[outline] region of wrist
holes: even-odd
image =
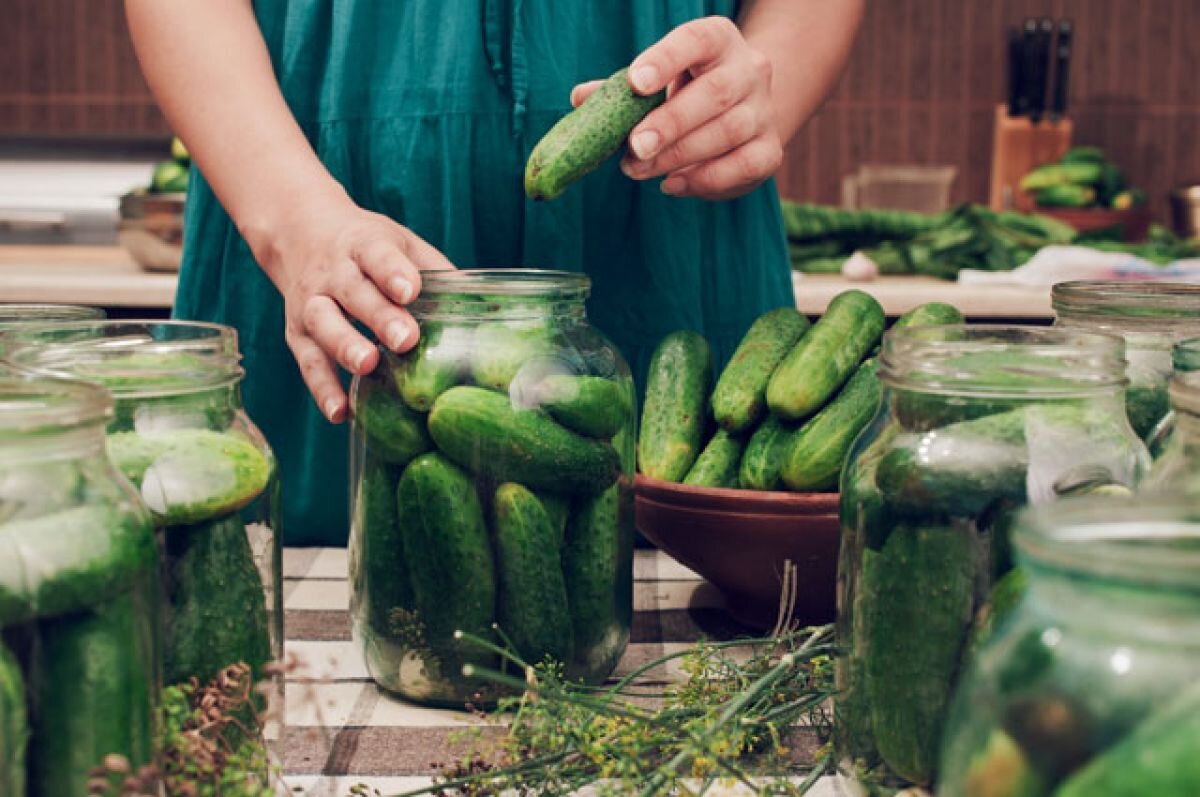
[[[280,253],[294,237],[311,228],[318,221],[342,211],[356,207],[342,185],[327,174],[310,180],[296,181],[272,190],[269,195],[251,197],[241,212],[231,213],[236,227],[260,265],[269,275],[280,258]]]

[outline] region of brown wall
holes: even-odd
[[[832,100],[793,142],[781,182],[784,194],[796,198],[838,203],[841,178],[862,163],[952,163],[959,168],[953,198],[982,200],[986,197],[993,109],[1004,93],[1004,29],[1033,13],[1075,18],[1077,47],[1072,73],[1071,109],[1078,142],[1102,145],[1153,198],[1179,183],[1200,177],[1200,0],[868,0],[868,14],[848,70]],[[164,135],[167,130],[141,78],[125,31],[121,0],[0,0],[4,21],[0,28],[0,135],[137,138]]]
[[[1076,41],[1068,111],[1075,121],[1075,143],[1100,145],[1155,201],[1155,208],[1162,216],[1164,191],[1200,175],[1200,0],[867,0],[868,12],[848,69],[835,95],[793,142],[781,181],[781,192],[794,198],[839,203],[841,178],[862,163],[947,163],[959,167],[952,198],[986,201],[994,108],[1005,94],[1005,29],[1031,15],[1071,16],[1076,22]]]

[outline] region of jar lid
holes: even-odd
[[[0,371],[0,437],[4,438],[28,435],[55,430],[63,430],[107,421],[113,411],[113,401],[108,391],[97,385],[81,381],[34,376],[3,367]]]
[[[1190,283],[1155,281],[1151,282],[1111,281],[1071,281],[1055,284],[1052,288],[1052,305],[1057,313],[1109,316],[1132,319],[1143,319],[1149,323],[1168,323],[1182,320],[1194,323],[1200,319],[1200,285]]]
[[[1171,589],[1200,590],[1200,519],[1195,498],[1187,496],[1156,495],[1151,498],[1084,498],[1064,500],[1022,510],[1014,531],[1013,541],[1023,562],[1092,578],[1113,579]]]
[[[1127,385],[1124,341],[1119,336],[1054,327],[961,324],[895,328],[885,333],[880,358],[880,377],[889,385],[922,392],[1000,398],[1065,398],[1110,392]]]
[[[101,308],[83,306],[33,303],[0,303],[0,330],[31,324],[42,324],[52,322],[65,322],[83,320],[96,320],[105,318],[105,312]]]
[[[199,392],[234,384],[243,376],[235,329],[217,324],[174,321],[118,321],[114,320],[40,325],[17,329],[0,335],[0,349],[16,368],[50,376],[75,378],[105,385],[117,400],[150,398]]]

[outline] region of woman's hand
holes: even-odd
[[[411,302],[421,290],[421,270],[454,268],[442,254],[412,232],[384,215],[360,209],[345,195],[306,200],[289,210],[285,218],[261,236],[246,232],[257,259],[283,296],[285,307],[285,337],[306,384],[324,415],[335,424],[346,418],[347,402],[334,362],[356,375],[368,374],[378,365],[379,350],[351,324],[351,319],[362,321],[387,348],[404,353],[418,341],[419,327],[403,306]]]
[[[709,17],[682,24],[638,56],[629,68],[630,87],[644,96],[668,87],[668,100],[644,118],[630,133],[628,151],[620,166],[633,179],[643,180],[667,175],[660,188],[669,195],[725,199],[746,194],[778,171],[784,153],[773,107],[771,87],[772,65],[767,57],[747,43],[738,27],[726,17]],[[571,101],[578,106],[599,82],[576,86]]]

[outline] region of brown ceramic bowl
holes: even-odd
[[[695,487],[658,480],[639,475],[636,480],[636,525],[643,535],[666,553],[712,582],[722,593],[731,614],[740,622],[764,631],[773,628],[780,610],[781,582],[785,561],[790,560],[798,569],[792,610],[793,620],[804,625],[831,622],[835,614],[836,569],[839,534],[837,493],[790,493]]]

